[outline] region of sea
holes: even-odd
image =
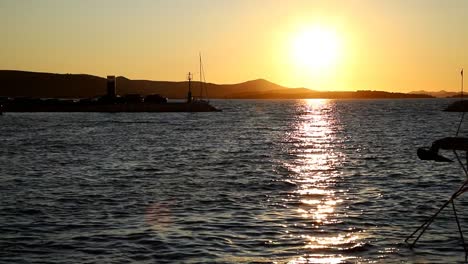
[[[222,112],[200,113],[4,113],[0,118],[0,263],[339,263],[465,263],[465,253],[452,206],[443,210],[412,249],[404,240],[438,209],[467,178],[452,151],[440,152],[456,162],[444,163],[419,160],[416,154],[417,147],[430,146],[434,140],[456,135],[462,114],[442,111],[453,99],[340,100],[312,99],[307,100],[211,100]],[[454,203],[461,227],[468,240],[468,199],[462,194]],[[463,121],[458,135],[467,136],[468,128]],[[465,153],[460,153],[461,159],[465,163]]]

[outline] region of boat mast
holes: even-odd
[[[461,74],[461,97],[463,101],[463,77],[464,79],[463,73],[463,69],[462,67]]]
[[[463,100],[463,76],[464,78],[463,73],[463,69],[462,67],[461,74],[461,101],[462,109],[464,105],[462,104],[464,103]],[[466,111],[462,110],[463,111],[461,116],[461,120],[460,121],[456,132],[456,136],[458,136],[462,123],[464,118],[465,112]],[[468,162],[468,158],[467,156],[467,160]]]
[[[201,51],[199,54],[199,59],[200,77],[200,99],[208,101],[208,95],[207,86],[205,86],[205,82],[206,82],[204,73],[204,69],[201,56]],[[205,95],[206,97],[206,98],[204,97]]]

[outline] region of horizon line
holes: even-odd
[[[274,85],[280,86],[286,89],[305,89],[309,90],[313,92],[356,92],[365,91],[380,92],[395,93],[412,94],[421,92],[424,93],[449,93],[462,94],[462,91],[452,91],[448,90],[428,91],[423,89],[415,90],[409,92],[395,91],[390,91],[374,89],[366,89],[344,90],[327,90],[315,89],[304,87],[290,87],[275,83],[264,78],[259,78],[235,83],[221,83],[207,82],[205,83],[216,85],[235,85],[242,84],[250,82],[259,81],[265,81]],[[22,72],[27,73],[49,74],[66,75],[86,75],[105,79],[112,74],[103,76],[86,73],[55,72],[37,71],[29,70],[7,69],[0,69],[0,71]],[[132,79],[122,75],[116,75],[116,78],[124,78],[133,81],[140,81],[161,82],[165,82],[182,83],[189,82],[186,80],[182,81],[172,80],[162,80],[140,79]],[[197,83],[201,81],[195,80],[191,82]]]

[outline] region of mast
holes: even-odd
[[[203,65],[201,56],[201,52],[199,52],[199,61],[200,79],[200,99],[208,101],[208,98],[207,87],[204,85],[206,81],[205,78]],[[206,98],[203,97],[206,96]],[[206,94],[203,94],[204,93]]]
[[[463,103],[463,73],[463,69],[462,67],[461,74],[461,104],[462,108],[464,107]],[[460,130],[464,117],[465,113],[464,109],[462,109],[463,113],[462,111],[461,119],[458,126],[456,133],[456,136],[458,136]],[[468,160],[468,155],[467,157],[467,162]]]

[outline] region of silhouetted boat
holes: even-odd
[[[461,94],[462,100],[454,102],[447,107],[444,111],[451,112],[468,112],[468,101],[464,100],[463,99],[463,68],[461,71]]]
[[[467,112],[468,106],[467,101],[461,100],[453,103],[446,108],[445,111],[454,112],[463,112],[454,137],[447,137],[436,140],[432,143],[431,147],[426,147],[418,148],[417,155],[421,160],[430,160],[438,162],[451,162],[453,161],[439,154],[439,150],[447,150],[452,151],[455,155],[456,159],[464,171],[467,178],[463,183],[438,210],[405,239],[405,242],[409,244],[410,248],[413,248],[421,237],[444,209],[450,205],[452,207],[458,229],[460,235],[461,243],[465,252],[465,263],[468,259],[468,248],[465,242],[463,232],[457,214],[454,201],[456,199],[463,194],[468,191],[468,158],[464,165],[458,151],[468,152],[468,138],[459,136],[460,129],[464,120],[465,112]],[[461,71],[461,96],[463,99],[463,68]]]
[[[444,111],[451,112],[468,112],[468,100],[461,100],[452,103],[444,109]]]

